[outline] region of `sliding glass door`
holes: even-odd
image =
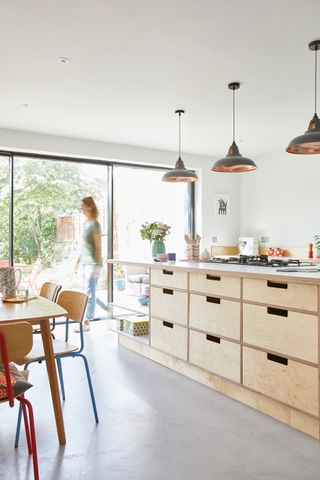
[[[81,263],[81,242],[84,219],[79,209],[83,197],[92,196],[98,205],[100,216],[99,220],[102,228],[103,248],[105,252],[106,230],[107,221],[106,216],[106,166],[82,164],[67,162],[26,158],[15,158],[14,163],[14,261],[23,271],[23,281],[33,291],[39,291],[40,286],[46,281],[52,281],[61,285],[65,289],[82,289],[83,283]],[[106,273],[105,269],[100,277],[98,288],[103,290],[101,293],[106,303],[107,297]]]

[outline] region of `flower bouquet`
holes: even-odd
[[[170,234],[170,226],[161,222],[147,222],[141,225],[140,233],[143,240],[149,240],[150,243],[152,243],[152,256],[155,257],[159,254],[164,253],[166,250],[164,241],[166,236]]]

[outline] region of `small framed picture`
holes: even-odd
[[[215,194],[214,197],[214,205],[215,217],[222,218],[229,218],[231,214],[231,199],[229,194]]]

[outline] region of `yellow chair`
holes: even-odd
[[[56,303],[58,296],[58,295],[61,290],[62,286],[52,282],[45,282],[41,287],[39,295],[51,301]],[[51,333],[55,328],[55,318],[53,318],[51,322]],[[41,330],[37,328],[33,330],[34,335],[35,334],[40,334]],[[52,332],[52,337],[54,338],[54,334]]]
[[[56,359],[62,397],[65,401],[65,392],[61,358],[74,357],[72,358],[81,357],[84,363],[91,399],[95,420],[98,424],[99,420],[95,399],[87,357],[82,353],[84,348],[83,320],[87,304],[88,296],[84,293],[72,291],[62,291],[58,298],[57,303],[69,313],[66,319],[65,337],[64,341],[53,339],[53,346],[54,354]],[[33,347],[29,354],[17,362],[21,365],[24,364],[24,370],[32,363],[45,361],[45,356],[42,341],[36,338],[34,342]],[[69,320],[79,322],[80,326],[80,346],[70,344],[68,341],[69,337]],[[22,413],[20,408],[19,413],[16,437],[16,447],[18,444]]]
[[[62,287],[62,286],[52,282],[45,282],[41,287],[39,295],[53,302],[57,302],[58,295]]]

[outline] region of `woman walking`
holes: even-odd
[[[101,240],[101,226],[97,219],[99,214],[96,204],[92,197],[90,196],[82,199],[81,205],[80,209],[85,217],[85,221],[83,230],[81,262],[83,269],[85,284],[85,291],[88,296],[88,303],[83,328],[84,331],[90,331],[90,321],[94,319],[96,300],[96,288],[102,265]]]

